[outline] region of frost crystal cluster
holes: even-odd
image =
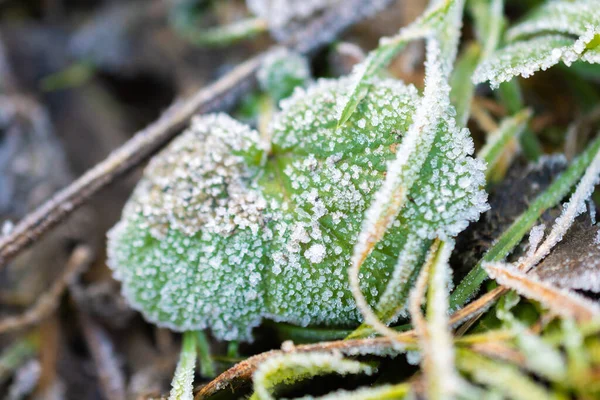
[[[590,63],[600,63],[600,8],[597,0],[577,0],[571,1],[559,0],[545,2],[520,23],[509,29],[506,34],[507,45],[495,53],[479,66],[472,79],[477,83],[489,80],[494,87],[519,75],[527,78],[539,70],[545,70],[559,62],[563,62],[568,65],[579,60]]]
[[[109,261],[129,301],[150,320],[179,331],[211,328],[217,338],[251,340],[251,330],[264,318],[300,325],[355,327],[362,320],[349,286],[347,272],[367,208],[384,180],[389,163],[395,158],[421,99],[416,89],[397,80],[372,78],[365,82],[368,91],[348,120],[338,129],[338,105],[352,87],[350,77],[336,80],[320,80],[307,89],[298,88],[290,98],[281,101],[281,110],[273,119],[268,136],[272,143],[261,143],[256,131],[221,114],[195,118],[189,129],[152,160],[116,227],[109,234]],[[427,247],[433,237],[441,232],[452,235],[478,216],[486,199],[480,187],[483,181],[482,169],[468,156],[473,148],[466,131],[451,128],[452,135],[432,133],[435,143],[409,196],[410,202],[365,261],[360,272],[361,291],[374,308],[392,278],[397,261],[405,246]]]

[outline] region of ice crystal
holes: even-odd
[[[474,81],[478,83],[489,80],[494,88],[502,82],[510,80],[514,76],[530,77],[535,71],[544,70],[560,62],[569,65],[575,61],[580,60],[591,63],[596,63],[600,60],[596,43],[600,34],[600,13],[597,2],[592,0],[579,0],[575,1],[553,1],[547,2],[539,7],[524,20],[507,31],[506,37],[509,44],[495,53],[483,63],[479,67],[473,77]]]

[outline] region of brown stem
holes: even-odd
[[[59,300],[70,282],[88,266],[92,260],[92,252],[87,246],[79,246],[74,250],[69,259],[66,267],[62,275],[56,281],[48,291],[39,297],[38,301],[29,309],[22,314],[5,318],[0,321],[0,334],[3,333],[25,328],[42,320],[52,313],[59,304]]]

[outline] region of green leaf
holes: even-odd
[[[557,35],[544,35],[512,43],[497,51],[478,67],[473,76],[473,82],[478,83],[489,81],[493,88],[498,87],[500,83],[508,81],[515,76],[520,76],[527,78],[533,75],[536,71],[545,70],[565,59],[565,55],[571,56],[576,40],[568,37]]]

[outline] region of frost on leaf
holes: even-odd
[[[425,87],[423,97],[415,115],[414,120],[398,149],[395,159],[388,164],[386,178],[366,212],[361,232],[355,245],[350,272],[350,280],[356,300],[371,324],[376,325],[357,289],[357,278],[365,260],[377,244],[385,240],[385,234],[396,226],[405,227],[423,241],[439,238],[445,239],[455,236],[487,209],[487,195],[482,188],[485,183],[483,162],[472,159],[473,143],[468,131],[456,125],[455,112],[449,101],[450,88],[448,81],[458,42],[462,2],[455,2],[448,13],[448,21],[439,32],[439,38],[428,39]],[[380,317],[386,322],[396,319],[399,309],[391,310],[389,305],[379,304]],[[384,297],[390,298],[389,291],[397,293],[401,288],[388,286]],[[408,267],[413,270],[417,265]]]
[[[168,400],[193,400],[193,383],[197,352],[195,334],[194,332],[186,332],[183,336],[182,351],[181,349],[180,359],[177,365],[174,377],[172,383],[172,388]]]
[[[311,80],[311,73],[307,59],[298,53],[292,52],[286,49],[282,49],[273,53],[265,59],[257,74],[258,81],[262,90],[268,92],[276,102],[290,96],[296,87],[304,87]]]
[[[418,101],[418,95],[415,88],[394,80],[370,80],[368,94],[343,129],[336,129],[336,103],[349,87],[349,79],[343,78],[339,80],[321,80],[307,90],[298,89],[292,97],[281,102],[282,110],[275,118],[272,126],[273,156],[267,165],[265,174],[261,182],[267,196],[274,199],[281,210],[279,218],[273,221],[274,240],[268,302],[272,317],[302,325],[320,324],[354,326],[361,318],[348,287],[347,272],[352,246],[356,240],[366,208],[383,180],[387,162],[392,159],[410,123]],[[380,296],[411,227],[400,223],[368,261],[363,271],[363,289],[372,303]]]
[[[283,39],[287,36],[292,24],[299,24],[327,8],[340,2],[342,0],[306,0],[302,1],[286,0],[246,0],[249,10],[258,16],[267,21],[270,29],[275,37],[279,39]]]
[[[124,294],[132,305],[153,322],[176,330],[195,330],[210,327],[217,337],[228,339],[250,339],[250,329],[259,323],[264,302],[262,276],[265,260],[265,238],[269,232],[264,226],[266,202],[251,180],[262,157],[258,133],[222,114],[195,118],[188,129],[150,162],[143,177],[125,208],[121,220],[109,233],[109,263],[117,278],[122,281]]]
[[[528,77],[537,71],[546,69],[562,61],[568,65],[578,60],[593,63],[600,61],[598,56],[597,43],[600,36],[600,12],[596,1],[586,0],[577,1],[551,1],[541,6],[527,17],[524,21],[509,29],[506,36],[509,44],[495,53],[478,67],[473,77],[474,82],[479,83],[489,81],[494,88],[502,82],[507,81],[516,76]]]
[[[473,76],[474,82],[478,83],[489,81],[493,87],[497,87],[501,83],[509,80],[516,76],[529,77],[539,70],[545,70],[555,65],[560,62],[564,54],[569,53],[570,48],[574,45],[575,40],[571,38],[558,35],[544,35],[538,37],[513,43],[494,53],[477,68]]]

